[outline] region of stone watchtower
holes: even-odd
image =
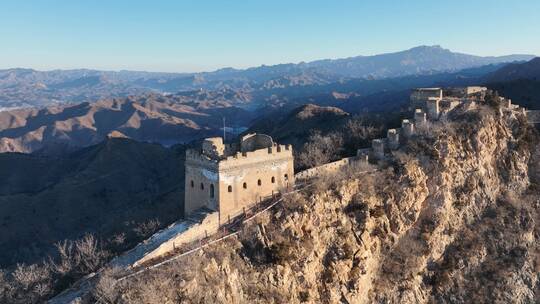
[[[188,216],[198,209],[205,208],[219,212],[220,224],[242,213],[244,209],[248,209],[261,200],[294,184],[294,176],[293,153],[291,145],[281,145],[274,143],[270,136],[262,134],[249,134],[242,137],[239,143],[224,144],[221,137],[208,138],[203,141],[201,150],[186,150],[185,191],[185,215]]]

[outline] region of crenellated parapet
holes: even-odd
[[[219,161],[218,165],[220,169],[235,167],[246,165],[250,165],[254,163],[269,162],[286,159],[293,158],[293,152],[292,145],[287,145],[273,144],[273,146],[252,151],[247,151],[243,152],[237,151],[235,154],[228,156],[223,160]]]

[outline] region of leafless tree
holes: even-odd
[[[49,265],[45,263],[46,264],[30,264],[32,265],[17,264],[16,268],[11,274],[11,283],[6,284],[8,289],[4,288],[8,292],[3,296],[8,298],[8,303],[38,303],[47,297],[52,291],[52,273]]]
[[[81,271],[86,272],[91,272],[96,270],[102,264],[106,257],[107,257],[108,253],[100,248],[98,241],[94,236],[90,234],[86,234],[82,239],[76,241],[75,244],[77,259],[80,263],[80,267]]]
[[[110,241],[113,244],[117,246],[120,246],[124,244],[126,240],[126,234],[122,232],[123,233],[121,233],[114,235]]]
[[[347,141],[354,145],[360,145],[364,142],[374,137],[380,130],[379,130],[373,126],[366,124],[364,120],[360,118],[355,118],[348,120],[344,127],[344,134],[347,138]]]
[[[157,231],[161,225],[161,224],[158,219],[153,219],[146,222],[144,222],[139,225],[135,228],[133,229],[138,236],[141,237],[147,237]]]
[[[338,157],[343,145],[343,139],[341,135],[337,133],[332,133],[323,136],[320,132],[313,132],[310,136],[307,143],[303,147],[302,151],[298,157],[299,166],[306,168],[315,167],[330,162]]]
[[[61,275],[64,275],[70,272],[78,265],[77,256],[74,251],[74,245],[73,241],[69,240],[65,240],[54,244],[58,252],[59,258],[59,262],[50,261],[55,271]]]
[[[9,302],[9,299],[11,299],[13,291],[13,287],[10,281],[8,280],[6,272],[4,270],[0,269],[0,302],[5,303]]]

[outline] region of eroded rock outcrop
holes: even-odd
[[[246,228],[238,238],[201,251],[199,255],[123,283],[119,287],[119,300],[129,303],[175,303],[179,301],[202,303],[438,303],[472,302],[529,303],[537,301],[540,291],[539,275],[540,269],[540,190],[538,184],[538,136],[519,115],[487,107],[474,110],[456,110],[449,120],[433,125],[429,134],[412,138],[378,172],[358,174],[355,170],[327,179],[321,178],[315,186],[289,197],[284,204]]]

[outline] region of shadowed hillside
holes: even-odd
[[[514,102],[532,110],[540,110],[540,58],[535,58],[528,62],[517,64],[510,64],[486,76],[487,87],[497,91],[502,95],[511,98]]]
[[[32,261],[42,258],[50,251],[54,243],[62,240],[79,238],[86,233],[92,233],[106,242],[117,233],[127,232],[127,242],[141,238],[129,232],[145,222],[156,219],[163,225],[171,222],[181,217],[183,208],[184,151],[183,147],[165,148],[159,145],[140,143],[125,139],[109,139],[97,145],[86,148],[61,157],[49,157],[36,154],[0,153],[0,220],[0,266],[7,266],[17,262]]]
[[[332,107],[322,107],[310,104],[299,107],[287,113],[284,111],[277,112],[255,122],[247,132],[268,134],[272,136],[275,141],[286,143],[297,143],[301,140],[306,138],[313,130],[318,130],[327,132],[334,129],[345,121],[351,115],[338,108]]]

